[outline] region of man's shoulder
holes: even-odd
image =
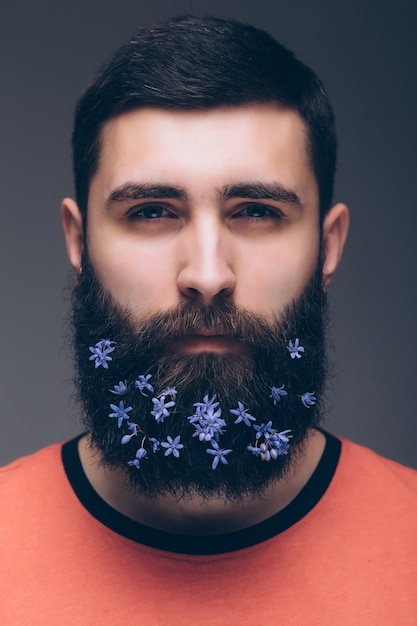
[[[21,457],[4,466],[0,467],[0,511],[2,507],[1,503],[7,502],[9,508],[12,501],[16,503],[23,500],[23,493],[26,503],[30,499],[36,498],[40,495],[40,491],[47,491],[52,483],[58,481],[64,477],[61,455],[62,443],[54,443],[43,448],[33,453]]]
[[[414,502],[417,509],[417,470],[387,458],[364,446],[342,438],[342,448],[338,471],[335,477],[337,483],[349,485],[358,494],[363,494],[369,505],[373,500],[385,502],[388,508],[396,503],[396,506],[404,506]]]
[[[35,465],[40,464],[43,466],[45,462],[49,462],[53,460],[59,459],[63,443],[64,442],[57,442],[45,446],[33,452],[18,457],[9,463],[5,465],[0,466],[0,477],[12,475],[20,471],[29,465]]]

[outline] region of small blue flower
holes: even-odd
[[[200,441],[204,442],[202,441],[208,442],[212,440],[213,434],[213,433],[208,431],[210,430],[205,426],[201,426],[201,425],[202,424],[198,423],[194,425],[195,427],[195,431],[193,435],[193,437],[198,437]]]
[[[139,375],[136,381],[135,382],[135,386],[140,392],[142,396],[148,397],[148,394],[144,392],[147,390],[151,393],[153,393],[154,389],[151,383],[148,382],[152,376],[151,374],[146,374],[148,375]]]
[[[280,455],[287,454],[290,446],[290,442],[289,441],[292,437],[291,430],[285,430],[278,433],[269,439],[268,442],[271,448],[270,451],[271,457],[275,459]]]
[[[305,392],[301,397],[301,401],[306,408],[309,408],[315,404],[317,399],[314,395],[315,392]]]
[[[127,413],[134,409],[130,407],[125,408],[124,403],[123,401],[119,401],[119,406],[113,405],[115,404],[110,404],[110,408],[115,412],[109,414],[109,417],[113,417],[118,419],[118,427],[120,428],[122,424],[124,419],[128,421],[129,417]]]
[[[88,360],[93,360],[95,363],[95,368],[101,366],[107,370],[109,366],[107,362],[113,360],[109,355],[114,349],[115,342],[108,340],[101,340],[96,343],[94,347],[89,347],[89,349],[92,353]]]
[[[256,439],[258,439],[262,437],[262,435],[265,439],[269,439],[273,434],[274,436],[277,432],[276,429],[272,428],[272,421],[268,421],[267,425],[263,423],[260,425],[253,425],[254,429],[258,432],[256,434]]]
[[[280,387],[271,387],[271,395],[268,397],[272,398],[274,405],[275,405],[280,402],[281,398],[281,396],[286,396],[288,395],[284,388],[285,384]]]
[[[223,464],[228,464],[226,457],[226,455],[232,452],[232,449],[220,449],[219,444],[215,440],[211,440],[212,449],[207,449],[206,452],[214,456],[212,464],[212,469],[215,470],[218,464],[220,460]]]
[[[172,400],[176,401],[177,391],[175,387],[168,387],[162,391],[160,395],[169,396]]]
[[[296,338],[294,342],[290,340],[287,346],[286,346],[288,350],[290,353],[291,359],[297,358],[300,359],[305,350],[303,346],[301,346],[298,338]]]
[[[249,445],[247,447],[248,451],[250,451],[253,455],[258,456],[261,454],[260,448],[255,446]]]
[[[206,406],[206,410],[199,406],[197,407],[197,411],[193,416],[189,416],[188,419],[190,423],[194,424],[196,431],[193,436],[198,436],[200,441],[209,441],[214,437],[217,439],[224,432],[223,429],[226,425],[225,420],[221,416],[222,412],[220,407],[216,409],[219,403],[213,403]]]
[[[243,421],[247,426],[251,426],[251,420],[256,422],[256,418],[252,416],[240,401],[238,401],[238,409],[230,409],[230,413],[237,416],[237,418],[234,423],[237,424]]]
[[[164,421],[164,419],[170,415],[168,409],[176,405],[174,401],[165,402],[165,396],[163,395],[157,398],[151,398],[154,405],[154,409],[150,414],[154,416],[157,423],[160,423]]]
[[[196,413],[204,413],[208,410],[210,409],[214,409],[218,407],[220,403],[217,401],[217,397],[215,393],[211,399],[210,399],[208,395],[208,394],[203,397],[203,402],[198,402],[193,404],[197,409]]]
[[[149,441],[153,444],[153,448],[152,450],[154,453],[158,451],[160,449],[160,445],[161,445],[159,440],[155,438],[151,438],[150,436]]]
[[[266,461],[276,460],[281,455],[288,454],[289,444],[289,440],[292,436],[289,430],[281,431],[280,433],[274,432],[270,432],[274,429],[269,429],[267,434],[265,434],[265,439],[258,447],[258,443],[254,446],[247,446],[247,449],[255,455],[260,456],[261,460]]]
[[[108,390],[112,393],[116,395],[124,395],[127,391],[127,381],[119,381],[119,384],[115,384],[113,388],[113,389]]]
[[[163,456],[167,456],[171,454],[177,458],[179,458],[179,450],[185,447],[180,442],[180,436],[178,436],[173,439],[169,436],[167,436],[167,441],[161,442],[161,446],[167,449],[166,450]]]
[[[121,442],[123,445],[129,443],[132,438],[137,435],[139,430],[140,430],[137,424],[130,422],[127,425],[130,432],[130,434],[126,434],[121,438]]]
[[[145,458],[146,458],[147,454],[147,451],[143,448],[142,447],[137,450],[134,460],[128,461],[128,465],[130,466],[134,466],[138,469],[140,469],[140,461]]]
[[[260,456],[263,461],[270,461],[272,457],[273,458],[277,458],[278,454],[277,456],[276,450],[274,456],[270,453],[272,452],[270,448],[271,447],[268,447],[267,443],[263,442],[265,443],[261,443],[259,447],[260,451]]]

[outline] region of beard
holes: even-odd
[[[72,304],[73,348],[76,374],[75,385],[82,412],[82,420],[90,435],[91,446],[105,466],[123,470],[130,488],[152,500],[168,494],[180,498],[196,495],[204,499],[219,498],[236,503],[248,496],[261,496],[270,484],[284,477],[302,452],[309,430],[319,425],[326,374],[325,326],[326,298],[322,288],[322,274],[320,261],[305,291],[271,322],[219,297],[209,305],[202,304],[198,297],[172,308],[137,321],[129,310],[120,306],[102,287],[85,253],[83,261],[83,270],[73,291]],[[213,438],[219,448],[230,451],[213,467],[215,444],[197,436],[189,417],[195,415],[197,402],[216,395],[224,422],[220,435]],[[233,339],[237,349],[226,353],[204,352],[188,354],[175,349],[183,339],[200,333],[203,328]],[[290,446],[284,446],[281,454],[268,460],[250,451],[249,446],[256,451],[263,440],[254,427],[269,423],[277,432],[291,430]],[[160,423],[151,414],[152,400],[174,386],[177,392],[175,405]],[[103,338],[115,342],[107,368],[93,365],[90,348]],[[118,420],[111,416],[110,404],[118,405],[120,400],[133,409],[118,427]],[[171,441],[179,436],[182,447],[172,454],[162,447],[154,453],[153,441]],[[236,421],[236,414],[230,413],[240,402],[256,420]],[[149,375],[153,391],[144,390],[145,396],[134,385],[139,376]],[[287,345],[298,337],[304,350],[300,358],[292,358]],[[287,393],[274,403],[270,389],[283,386]],[[111,391],[122,380],[128,389],[122,396],[114,395]],[[312,391],[317,400],[315,404],[303,404],[302,395]],[[147,452],[135,465],[131,463],[140,447]]]

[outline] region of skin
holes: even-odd
[[[193,298],[209,303],[214,298],[227,298],[250,311],[271,319],[302,293],[316,267],[320,242],[319,207],[317,183],[306,151],[306,131],[302,120],[295,112],[272,105],[248,106],[189,112],[137,109],[112,119],[104,126],[99,164],[90,186],[87,236],[90,259],[100,281],[116,300],[130,310],[139,322],[144,317]],[[116,509],[143,523],[165,530],[201,534],[231,531],[259,522],[286,506],[297,494],[308,480],[320,459],[324,446],[323,436],[315,430],[307,440],[302,455],[288,477],[271,487],[260,499],[246,500],[238,506],[216,500],[203,502],[192,497],[179,502],[169,497],[151,503],[129,493],[122,474],[102,468],[89,449],[87,440],[80,442],[80,454],[87,475],[99,494]],[[324,252],[323,289],[327,289],[340,259],[348,230],[348,208],[338,203],[327,213],[322,227]],[[76,203],[68,198],[63,201],[62,216],[69,257],[73,270],[79,273],[84,242],[82,219]],[[238,346],[212,329],[202,329],[197,336],[190,337],[175,348],[185,352],[238,350]]]

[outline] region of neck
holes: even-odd
[[[126,476],[121,470],[111,469],[102,465],[96,452],[91,448],[88,434],[79,441],[79,452],[82,465],[88,479],[100,497],[119,512],[136,521],[153,528],[172,533],[207,536],[237,531],[259,523],[283,509],[295,498],[311,477],[322,455],[325,445],[325,437],[319,432],[312,429],[305,441],[301,452],[287,476],[271,485],[260,495],[246,497],[237,503],[215,498],[207,499],[192,495],[179,499],[171,495],[167,495],[155,500],[151,500],[131,491],[126,483]]]

